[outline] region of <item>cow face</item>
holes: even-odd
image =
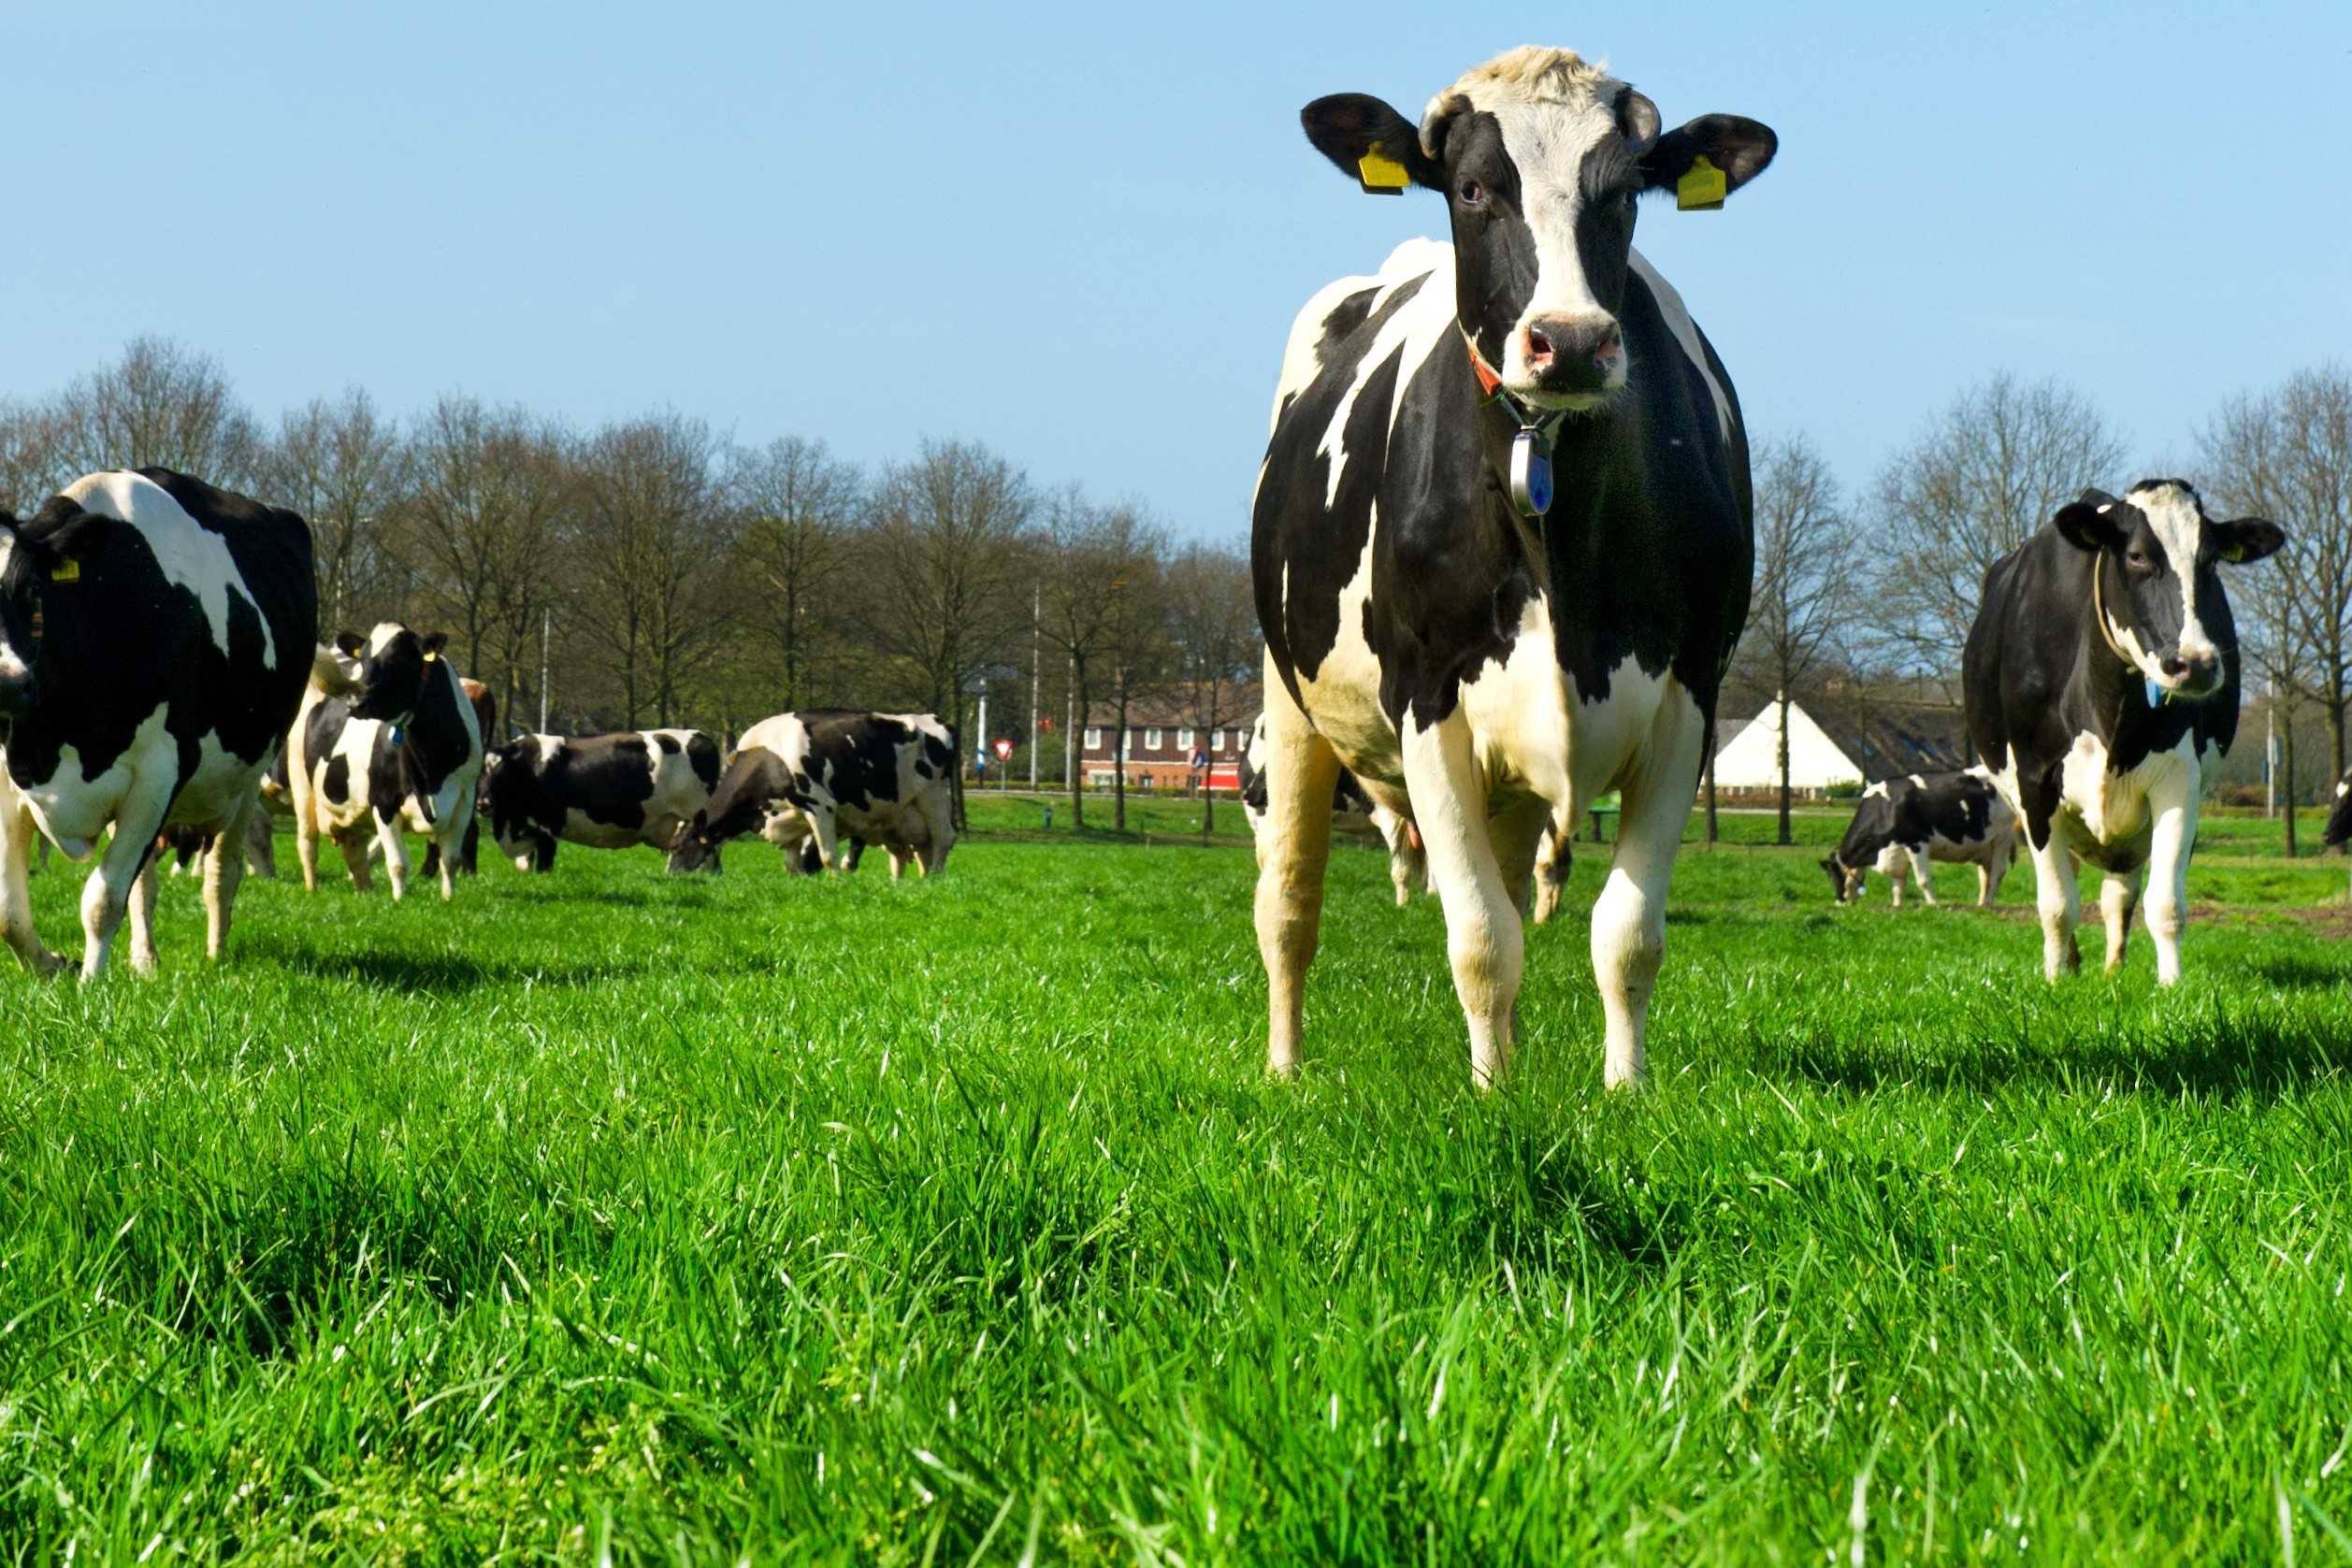
[[[1849,868],[1842,863],[1837,855],[1833,854],[1820,862],[1829,876],[1832,885],[1834,900],[1841,904],[1848,901],[1859,892],[1867,870],[1860,868]]]
[[[1431,102],[1417,128],[1382,100],[1356,94],[1320,98],[1301,113],[1309,141],[1369,190],[1401,189],[1406,180],[1443,194],[1450,203],[1456,263],[1458,324],[1475,352],[1508,391],[1527,404],[1549,409],[1589,409],[1623,385],[1630,368],[1618,324],[1638,194],[1674,187],[1703,155],[1724,178],[1724,194],[1761,173],[1777,150],[1774,133],[1752,120],[1709,114],[1662,137],[1658,113],[1651,100],[1567,50],[1522,47],[1476,68]]]
[[[354,718],[398,724],[408,722],[421,700],[431,665],[438,660],[446,642],[446,634],[437,633],[422,638],[398,622],[380,623],[365,640],[349,632],[337,637],[336,647],[354,663],[359,692],[351,704]]]
[[[70,613],[74,597],[92,592],[96,573],[85,580],[83,568],[96,561],[109,535],[111,520],[58,496],[32,519],[22,523],[11,513],[0,510],[0,726],[29,712],[36,695],[41,649],[48,621],[52,614]]]
[[[2225,683],[2227,649],[2234,644],[2234,630],[2218,570],[2220,564],[2257,561],[2279,550],[2286,536],[2275,525],[2257,517],[2220,522],[2207,517],[2197,492],[2183,480],[2143,481],[2120,499],[2092,488],[2057,512],[2053,525],[2071,544],[2096,556],[2099,610],[2108,643],[2164,697],[2192,699],[2212,695]]]
[[[706,811],[699,811],[681,830],[668,858],[667,869],[672,872],[685,873],[707,870],[714,875],[721,871],[720,857],[721,842],[713,831]]]

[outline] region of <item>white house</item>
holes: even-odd
[[[1773,703],[1728,736],[1717,751],[1715,769],[1717,788],[1728,791],[1777,791],[1780,785],[1778,703]],[[1839,785],[1861,785],[1865,774],[1799,704],[1790,704],[1790,784],[1795,792],[1818,795]]]

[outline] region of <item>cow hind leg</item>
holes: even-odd
[[[86,943],[81,975],[85,981],[94,980],[102,972],[110,946],[131,907],[135,886],[145,877],[151,912],[153,882],[152,846],[163,812],[161,805],[150,802],[146,810],[125,809],[118,815],[108,845],[85,884],[80,906]],[[148,969],[152,967],[152,931],[146,953]],[[135,928],[134,965],[138,964],[138,930]]]
[[[1523,919],[1497,856],[1486,806],[1486,785],[1474,758],[1467,718],[1459,709],[1427,730],[1408,718],[1403,737],[1403,760],[1407,784],[1446,913],[1450,965],[1468,1028],[1473,1081],[1483,1089],[1498,1082],[1508,1066],[1523,962]]]
[[[1649,755],[1637,776],[1622,786],[1620,833],[1608,877],[1592,911],[1591,952],[1606,1021],[1604,1079],[1609,1088],[1638,1088],[1645,1075],[1647,1014],[1664,951],[1666,904],[1673,866],[1695,798],[1703,760],[1707,725],[1695,700],[1671,683],[1652,727]]]
[[[2114,974],[2123,967],[2126,957],[2128,928],[2140,896],[2138,873],[2106,873],[2101,880],[2100,902],[2106,939],[2105,973]]]
[[[893,845],[887,849],[890,866],[890,877],[894,884],[901,881],[911,857],[907,850],[901,846]]]
[[[131,885],[126,909],[131,936],[129,964],[135,974],[152,976],[158,968],[153,925],[161,873],[159,857],[152,854]]]
[[[1538,926],[1547,923],[1556,914],[1565,894],[1572,866],[1573,853],[1572,823],[1556,811],[1539,845],[1537,867],[1533,919]]]
[[[1266,684],[1266,802],[1255,841],[1260,871],[1254,900],[1255,928],[1268,983],[1268,1073],[1277,1077],[1294,1077],[1299,1066],[1305,982],[1317,950],[1332,827],[1331,802],[1340,765],[1329,742],[1314,731],[1269,664]]]
[[[64,967],[65,961],[40,942],[33,924],[29,883],[36,840],[45,846],[30,811],[18,802],[5,778],[0,776],[0,939],[4,939],[25,969],[37,975],[52,975]]]
[[[941,870],[957,836],[948,793],[944,788],[925,791],[919,805],[925,827],[926,842],[916,847],[916,858],[926,878]]]
[[[1937,907],[1932,882],[1932,862],[1926,848],[1922,846],[1910,851],[1912,874],[1919,889],[1923,901],[1929,907]]]
[[[263,814],[250,798],[245,809],[246,821],[232,821],[224,827],[215,842],[215,852],[208,857],[204,874],[204,901],[207,917],[207,956],[217,963],[224,954],[236,897],[246,870],[242,848],[249,821]]]
[[[403,899],[410,869],[410,862],[405,837],[398,818],[388,821],[380,820],[374,844],[383,859],[392,899],[397,902]]]
[[[335,842],[345,861],[354,893],[365,894],[372,891],[372,873],[370,868],[369,842],[349,830],[337,834]]]

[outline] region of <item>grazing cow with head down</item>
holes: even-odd
[[[2148,921],[2162,985],[2177,982],[2186,906],[2186,880],[2207,770],[2216,767],[2235,737],[2241,698],[2237,640],[2219,566],[2261,560],[2284,543],[2284,532],[2264,519],[2213,520],[2186,481],[2146,480],[2119,498],[2092,488],[1988,571],[1963,661],[1966,709],[1973,746],[2024,827],[2036,876],[2048,978],[2080,968],[2078,858],[2100,867],[2109,971],[2120,966],[2143,873],[2150,877]]]
[[[678,836],[669,866],[679,872],[718,868],[720,847],[730,839],[757,832],[784,848],[788,865],[798,859],[803,841],[814,843],[818,866],[841,869],[840,841],[880,845],[889,853],[895,880],[911,859],[929,876],[940,870],[956,838],[952,810],[954,735],[935,715],[816,711],[775,715],[746,731],[708,800]]]
[[[1990,908],[2017,850],[2016,816],[1981,768],[1967,770],[1907,775],[1868,786],[1840,846],[1822,862],[1830,878],[1837,902],[1859,899],[1868,873],[1874,870],[1890,878],[1893,907],[1902,907],[1906,872],[1914,878],[1925,902],[1935,905],[1929,865],[1934,861],[1976,865],[1980,880],[1979,907]]]
[[[720,749],[700,730],[671,728],[571,739],[532,734],[490,753],[485,767],[482,799],[499,850],[525,870],[551,870],[559,841],[605,849],[644,844],[669,851],[686,824],[706,806],[720,771]]]
[[[1519,49],[1472,71],[1434,98],[1417,124],[1379,99],[1351,94],[1317,100],[1302,115],[1313,145],[1368,189],[1422,188],[1448,203],[1452,243],[1407,242],[1372,277],[1340,280],[1311,299],[1291,330],[1253,508],[1254,591],[1267,646],[1269,798],[1256,910],[1270,993],[1269,1070],[1296,1071],[1304,980],[1317,944],[1333,780],[1342,766],[1418,827],[1446,912],[1450,957],[1479,1084],[1502,1073],[1514,1031],[1531,878],[1547,820],[1569,827],[1596,795],[1619,787],[1624,805],[1612,869],[1592,913],[1592,951],[1606,1017],[1606,1082],[1629,1086],[1642,1077],[1647,1009],[1663,949],[1665,894],[1703,760],[1722,674],[1746,614],[1753,555],[1747,445],[1730,380],[1678,295],[1630,245],[1640,194],[1673,189],[1685,206],[1713,206],[1765,169],[1777,141],[1756,122],[1712,114],[1666,133],[1651,100],[1566,50]]]
[[[443,899],[451,899],[464,840],[473,820],[483,751],[476,712],[443,654],[444,636],[421,637],[397,622],[379,624],[366,640],[346,633],[337,640],[353,697],[336,696],[325,683],[313,682],[289,743],[298,855],[306,889],[316,891],[317,838],[324,832],[342,850],[356,892],[369,891],[368,860],[371,847],[383,857],[395,899],[404,897],[409,864],[404,830],[415,831],[432,842]]]
[[[77,860],[88,858],[110,827],[111,839],[82,896],[84,978],[98,974],[125,913],[131,917],[133,969],[153,971],[154,847],[160,831],[184,827],[242,843],[263,771],[272,763],[311,669],[317,624],[311,535],[301,518],[161,468],[85,475],[23,521],[0,511],[0,930],[26,967],[47,973],[62,964],[34,935],[25,880],[36,830]],[[233,855],[209,857],[205,881],[209,957],[222,957],[244,862]]]

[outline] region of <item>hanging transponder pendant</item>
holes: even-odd
[[[1513,439],[1510,456],[1509,478],[1513,502],[1523,516],[1539,517],[1547,512],[1552,498],[1552,474],[1547,445],[1535,429],[1522,429]]]

